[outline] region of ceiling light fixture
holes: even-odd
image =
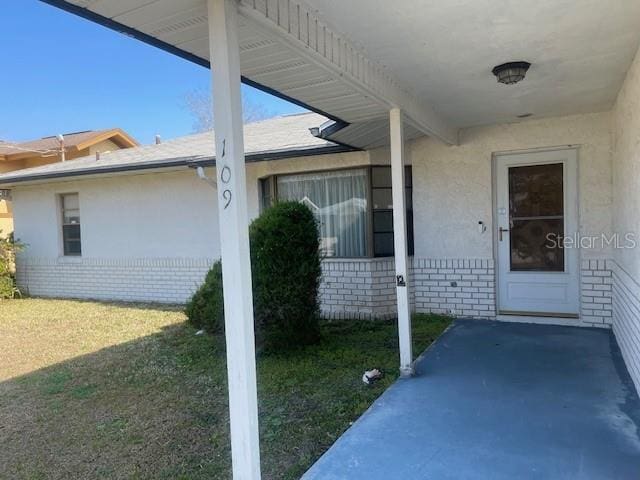
[[[499,65],[493,68],[492,73],[497,77],[497,81],[504,84],[514,84],[519,82],[524,79],[527,72],[531,65],[529,62],[521,61],[510,62]]]

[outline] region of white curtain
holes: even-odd
[[[300,201],[309,206],[318,220],[320,233],[320,247],[324,255],[342,257],[359,257],[366,256],[367,208],[367,169],[338,171],[282,176],[277,176],[277,194],[279,199]]]

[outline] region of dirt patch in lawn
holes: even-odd
[[[197,336],[180,311],[129,305],[32,299],[0,303],[0,479],[193,479],[230,478],[230,465],[224,341],[221,337]],[[322,343],[284,355],[259,356],[258,363],[262,462],[265,479],[297,479],[373,401],[397,377],[397,334],[393,322],[343,322],[323,325]],[[447,318],[421,316],[414,321],[414,340],[418,354],[450,323]],[[383,381],[367,388],[360,380],[363,369],[375,366],[387,371]]]

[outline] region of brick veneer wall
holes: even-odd
[[[395,279],[395,271],[393,259],[368,259],[328,259],[322,262],[322,280],[320,288],[320,303],[323,316],[333,319],[354,318],[368,319],[373,318],[395,318],[396,300]]]
[[[476,318],[495,318],[496,312],[495,280],[494,263],[492,259],[429,259],[413,258],[413,265],[415,300],[415,308],[417,312],[429,312]]]
[[[493,259],[433,259],[411,258],[409,279],[411,304],[414,311],[428,313],[442,313],[477,318],[495,318],[495,284]],[[394,263],[392,259],[332,259],[323,261],[323,280],[320,291],[323,315],[329,318],[389,318],[395,316],[396,303]]]
[[[102,259],[72,258],[48,259],[26,258],[18,261],[18,283],[28,294],[36,296],[169,303],[184,303],[202,281],[213,260],[180,258],[158,259]],[[474,318],[496,318],[496,289],[493,259],[435,259],[411,258],[409,279],[411,307],[415,312],[441,313]],[[396,317],[396,301],[394,264],[392,258],[368,259],[326,259],[322,265],[323,276],[320,288],[320,302],[323,316],[334,319],[355,318],[367,319]],[[608,327],[612,324],[613,304],[612,286],[614,281],[608,260],[583,260],[581,267],[581,325]]]
[[[18,283],[25,292],[33,296],[169,303],[184,303],[202,281],[213,260],[180,258],[158,259],[102,259],[80,258],[43,259],[26,257],[18,261]],[[481,318],[492,318],[495,314],[495,298],[492,260],[430,260],[413,258],[409,278],[411,306],[415,311],[445,313]],[[332,319],[355,318],[394,318],[396,311],[395,273],[393,258],[378,259],[326,259],[322,265],[323,274],[320,290],[320,302],[323,315]]]
[[[581,316],[580,321],[583,325],[609,328],[612,323],[613,307],[613,299],[612,295],[613,281],[611,267],[611,262],[605,259],[593,259],[581,261]]]
[[[18,261],[17,272],[18,285],[27,293],[32,296],[168,303],[184,303],[202,282],[213,261],[212,259],[186,259],[180,258],[158,259],[109,259],[67,258],[53,259],[23,258]],[[323,276],[320,288],[320,300],[323,313],[330,318],[389,318],[394,316],[396,302],[394,278],[394,265],[392,259],[342,259],[323,261]]]
[[[623,267],[614,261],[608,261],[608,265],[612,275],[613,317],[612,328],[625,361],[628,370],[635,384],[638,391],[640,391],[640,282],[628,274]]]
[[[72,258],[50,259],[27,258],[18,260],[17,271],[17,283],[27,293],[34,296],[146,302],[171,303],[184,303],[202,282],[213,261],[209,259],[186,259],[180,258],[158,259],[102,259]]]
[[[493,259],[437,259],[411,258],[410,297],[413,310],[417,312],[446,314],[483,319],[492,319],[496,317],[496,294],[495,267]],[[321,304],[324,315],[330,318],[389,318],[394,316],[396,303],[393,259],[338,259],[325,261],[323,265],[323,282],[321,288]],[[581,265],[581,319],[575,324],[609,328],[612,322],[612,272],[606,259],[584,260]]]

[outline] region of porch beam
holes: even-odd
[[[402,376],[411,376],[413,372],[411,317],[409,298],[409,284],[406,207],[404,136],[403,135],[403,112],[398,108],[393,108],[389,110],[392,187],[394,246],[394,254],[396,281],[398,327],[400,358],[400,371]]]
[[[448,144],[458,144],[458,130],[426,103],[400,86],[397,80],[383,67],[367,56],[363,50],[354,46],[351,42],[320,20],[314,11],[304,5],[293,0],[239,0],[239,10],[242,16],[251,20],[283,45],[313,64],[321,67],[334,78],[345,83],[361,94],[371,99],[385,111],[397,106],[401,108],[410,123],[425,134],[435,137]]]
[[[253,306],[248,227],[248,218],[241,94],[241,82],[238,35],[238,0],[207,0],[208,12],[210,55],[213,66],[212,70],[217,184],[224,296],[225,324],[233,478],[237,480],[259,480],[261,476],[260,465]]]

